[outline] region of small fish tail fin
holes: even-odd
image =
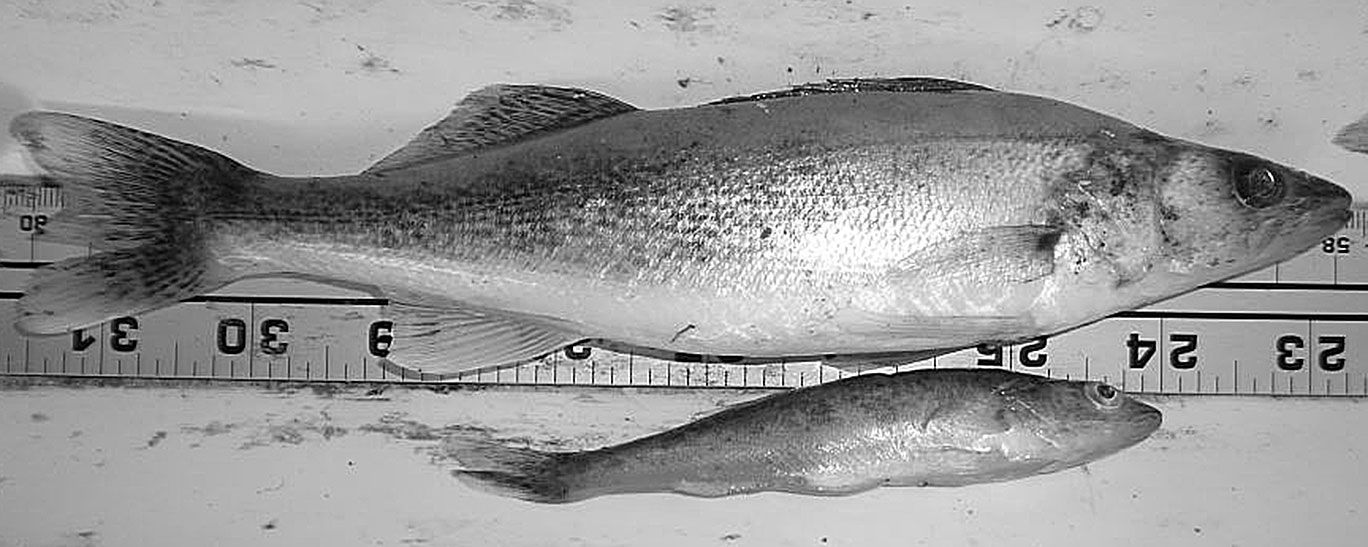
[[[1359,153],[1368,154],[1368,113],[1361,118],[1354,122],[1347,125],[1340,129],[1332,140],[1333,143],[1349,151]]]
[[[212,266],[207,243],[211,236],[206,214],[234,197],[244,182],[260,174],[223,156],[196,146],[103,121],[53,112],[28,112],[11,121],[11,134],[26,147],[35,164],[62,180],[65,208],[53,217],[44,239],[90,245],[96,254],[62,261],[36,272],[20,301],[19,330],[29,334],[56,334],[93,325],[112,318],[157,309],[228,282],[227,276]]]
[[[532,449],[506,446],[492,439],[484,438],[451,437],[446,440],[446,451],[462,464],[462,468],[452,472],[453,476],[475,489],[506,497],[541,503],[566,503],[578,500],[566,482],[563,473],[566,461],[574,455],[567,453],[544,452]]]

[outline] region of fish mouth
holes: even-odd
[[[1307,175],[1305,182],[1298,188],[1297,195],[1303,200],[1306,218],[1313,219],[1315,227],[1324,230],[1339,230],[1352,216],[1351,208],[1353,203],[1352,195],[1344,188],[1330,181]]]
[[[1158,429],[1162,425],[1163,419],[1162,412],[1155,408],[1148,405],[1142,405],[1129,421],[1132,427],[1132,434],[1128,444],[1135,444],[1147,438]]]
[[[1277,244],[1264,248],[1264,262],[1271,263],[1291,258],[1288,253],[1301,253],[1344,227],[1352,217],[1353,197],[1347,190],[1331,182],[1309,175],[1303,175],[1302,180],[1294,186],[1290,198],[1294,200],[1285,211],[1293,218],[1282,231],[1285,238]],[[1264,231],[1263,237],[1276,239],[1275,231]],[[1270,218],[1268,222],[1278,222]]]

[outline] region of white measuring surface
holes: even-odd
[[[1127,312],[1077,330],[1015,346],[965,350],[906,367],[1001,367],[1057,377],[1101,379],[1133,392],[1181,394],[1255,394],[1333,396],[1368,396],[1368,275],[1368,206],[1356,206],[1353,218],[1343,230],[1306,253],[1282,264],[1136,311]],[[10,329],[25,280],[38,266],[87,252],[83,248],[39,242],[35,237],[63,202],[59,186],[33,186],[34,177],[0,178],[0,374],[305,381],[426,381],[397,377],[376,364],[384,354],[392,323],[382,317],[384,300],[338,288],[291,280],[243,282],[161,311],[111,321],[99,327],[57,337],[27,338]],[[590,348],[573,347],[521,367],[471,372],[450,382],[589,385],[712,387],[795,387],[839,379],[849,373],[812,363],[787,363],[758,366],[670,362]]]

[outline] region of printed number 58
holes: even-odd
[[[1322,251],[1327,254],[1346,254],[1350,252],[1351,242],[1349,238],[1344,236],[1325,238],[1322,242]]]

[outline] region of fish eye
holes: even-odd
[[[1086,385],[1085,392],[1089,399],[1102,408],[1117,408],[1121,403],[1121,392],[1113,387],[1107,384],[1099,382],[1093,382]]]
[[[1264,166],[1245,164],[1237,166],[1234,173],[1235,179],[1235,191],[1237,199],[1243,204],[1252,208],[1265,208],[1280,202],[1284,196],[1286,191],[1285,185],[1281,177],[1274,171]]]

